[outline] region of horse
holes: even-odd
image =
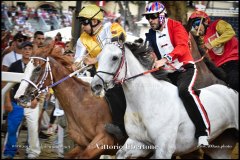
[[[93,95],[90,88],[90,84],[76,77],[65,79],[66,80],[51,88],[54,90],[54,94],[59,101],[64,111],[68,125],[68,131],[70,138],[78,145],[69,152],[70,153],[65,154],[65,158],[77,158],[84,159],[99,158],[103,154],[114,154],[117,150],[111,146],[117,144],[115,143],[122,144],[104,130],[104,125],[107,123],[111,123],[112,119],[108,104],[105,98],[100,98]],[[25,75],[15,96],[19,103],[23,105],[39,93],[44,91],[51,83],[51,81],[58,82],[71,73],[72,71],[69,66],[71,65],[71,61],[68,57],[47,48],[38,51],[27,65],[24,75]]]
[[[105,45],[98,58],[98,66],[97,73],[93,78],[91,83],[92,91],[99,96],[103,96],[105,90],[112,88],[117,83],[121,83],[126,97],[127,106],[124,118],[126,131],[129,137],[123,146],[117,152],[117,158],[130,158],[143,157],[154,151],[153,158],[162,159],[169,159],[174,155],[180,156],[191,152],[198,149],[197,145],[197,141],[194,136],[195,131],[195,127],[188,115],[182,102],[178,95],[177,87],[165,80],[160,80],[155,78],[150,74],[144,74],[149,72],[140,63],[128,48],[124,44],[113,42]],[[211,126],[211,132],[209,137],[210,145],[203,149],[204,153],[213,158],[231,158],[231,152],[237,142],[236,134],[239,130],[238,121],[238,93],[225,85],[219,83],[210,85],[200,89],[200,98],[208,114]]]
[[[198,71],[198,76],[196,82],[194,86],[198,89],[209,86],[214,84],[218,84],[227,85],[224,80],[226,79],[226,75],[223,70],[222,71],[219,67],[218,69],[215,64],[211,61],[206,52],[201,48],[199,46],[197,43],[200,43],[198,37],[195,37],[190,31],[189,34],[189,46]],[[131,50],[134,55],[143,66],[149,70],[151,69],[156,57],[157,57],[151,47],[144,45],[145,46],[141,45],[143,43],[139,43],[137,42],[142,40],[141,38],[136,40],[135,39],[134,43],[129,42],[125,42],[125,45]],[[189,153],[181,156],[181,158],[186,159],[199,159],[204,158],[210,158],[202,152],[201,149],[199,149]],[[161,70],[160,72],[157,71],[151,73],[155,78],[159,79],[163,79],[166,74],[163,74]],[[169,81],[171,80],[165,79]]]

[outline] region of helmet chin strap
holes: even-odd
[[[91,20],[90,22],[91,31],[90,35],[93,36],[94,30],[93,32],[93,28],[97,26],[100,22],[98,19],[98,22],[94,25],[93,25]]]
[[[159,23],[159,27],[156,29],[160,30],[163,25],[164,25],[166,16],[165,13],[165,9],[163,9],[163,11],[159,13],[158,21]]]
[[[160,20],[158,21],[159,23],[158,22],[159,26],[157,29],[158,30],[162,29],[161,28],[164,24],[165,23],[165,17],[163,17],[164,19],[162,20],[161,21],[159,17],[158,19]]]

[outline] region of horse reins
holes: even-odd
[[[100,75],[97,73],[102,73],[106,74],[111,75],[113,76],[113,80],[112,81],[116,84],[120,83],[121,84],[125,81],[127,74],[127,63],[125,55],[125,50],[124,45],[120,45],[119,43],[112,42],[108,44],[113,44],[117,46],[121,49],[122,53],[121,61],[118,67],[118,68],[115,73],[111,73],[103,71],[98,71],[96,72],[96,76],[98,76],[102,81],[104,85],[108,85],[109,81],[108,83],[104,82],[104,81]],[[119,78],[120,72],[124,64],[126,64],[125,67],[125,74],[124,78],[120,79],[122,80],[117,80],[118,76]]]
[[[149,73],[155,72],[159,70],[159,68],[154,68],[138,74],[128,78],[126,78],[127,70],[127,62],[125,56],[125,50],[123,45],[122,47],[119,43],[116,45],[116,43],[111,43],[114,44],[117,46],[121,49],[123,54],[122,55],[121,62],[115,74],[113,73],[111,73],[103,71],[97,71],[96,76],[98,76],[100,78],[104,85],[108,85],[109,81],[108,83],[104,82],[103,78],[97,73],[102,73],[106,74],[111,75],[114,77],[112,81],[116,84],[122,84],[126,81],[130,80]],[[122,80],[117,80],[117,79],[124,64],[124,62],[126,63],[125,67],[126,69],[124,78],[120,79]],[[170,70],[175,70],[181,72],[182,72],[186,69],[182,68],[178,69],[172,65],[173,64],[167,62],[167,66],[168,64],[172,69]],[[203,60],[204,58],[204,56],[201,57],[201,58],[193,62],[196,63],[197,63]],[[165,70],[169,70],[171,69],[163,68]]]
[[[49,57],[48,57],[45,59],[41,57],[30,57],[31,61],[33,60],[31,59],[38,59],[42,60],[46,62],[45,69],[44,73],[41,79],[38,84],[36,84],[32,81],[29,79],[23,78],[22,81],[25,81],[32,85],[32,86],[36,89],[32,91],[32,92],[36,99],[36,97],[38,97],[39,94],[46,92],[48,92],[49,88],[51,88],[61,83],[69,78],[73,76],[79,72],[83,71],[82,70],[88,69],[92,66],[88,66],[88,65],[77,70],[65,77],[54,83],[53,82],[53,78],[51,69],[49,61]],[[48,76],[48,74],[50,74],[51,84],[52,85],[47,86],[43,89],[41,89]],[[37,96],[34,95],[34,91],[35,93],[37,90],[38,94]]]

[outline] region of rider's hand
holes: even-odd
[[[92,58],[88,56],[84,59],[84,63],[87,65],[92,65],[97,63],[97,59],[96,58]]]
[[[166,58],[162,58],[162,59],[155,61],[152,68],[159,68],[166,64],[167,60]]]
[[[74,72],[75,70],[76,72],[77,68],[76,64],[72,64],[71,67]]]
[[[209,48],[209,50],[213,48],[210,43],[205,43],[204,45],[208,50]]]

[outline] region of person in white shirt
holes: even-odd
[[[14,50],[11,52],[5,55],[2,62],[2,71],[7,71],[11,64],[22,58],[21,50],[21,46],[24,41],[26,41],[26,38],[28,37],[24,36],[21,32],[19,32],[14,36],[13,40]]]

